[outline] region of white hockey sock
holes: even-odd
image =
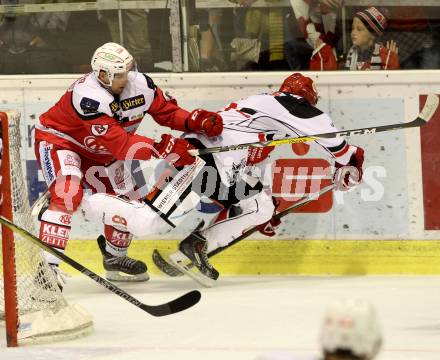
[[[106,241],[106,251],[112,255],[119,257],[127,255],[128,248],[130,244],[133,237],[133,234],[119,230],[114,227],[109,225],[105,225],[104,230]]]
[[[39,237],[42,242],[63,253],[69,238],[71,219],[72,215],[61,211],[56,211],[47,209],[41,216],[40,221],[40,233]],[[47,252],[44,252],[44,256],[49,264],[60,264],[60,259]]]
[[[228,209],[223,210],[218,216],[213,224],[201,234],[207,239],[208,245],[207,249],[208,253],[220,247],[226,246],[246,230],[252,227],[266,222],[271,219],[274,211],[274,207],[271,195],[263,191],[253,197],[239,202],[239,207],[240,211],[235,213]]]

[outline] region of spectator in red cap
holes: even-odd
[[[348,52],[344,70],[386,70],[399,69],[398,48],[393,40],[388,41],[385,46],[376,39],[383,34],[387,26],[386,10],[380,10],[374,7],[371,7],[358,12],[354,15],[352,26],[351,37],[353,45]]]

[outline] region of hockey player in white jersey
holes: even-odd
[[[327,309],[322,323],[320,337],[320,345],[322,352],[322,357],[313,358],[313,360],[372,360],[375,359],[382,345],[382,333],[377,314],[372,304],[364,300],[358,299],[344,299],[331,303]],[[297,356],[293,353],[285,351],[283,352],[272,352],[263,354],[255,360],[312,360]]]
[[[277,92],[255,95],[232,103],[218,113],[223,117],[224,130],[221,136],[210,138],[196,134],[189,134],[185,137],[198,148],[201,144],[205,148],[268,140],[338,131],[330,117],[315,107],[318,100],[318,95],[312,79],[296,73],[286,78]],[[267,158],[273,148],[252,148],[248,150],[239,150],[226,153],[218,153],[203,157],[207,163],[214,162],[222,182],[235,190],[244,186],[237,186],[238,179],[247,183],[253,191],[260,190],[257,194],[248,198],[240,197],[239,202],[229,193],[228,201],[221,203],[225,208],[207,228],[192,233],[179,244],[179,250],[170,256],[170,261],[182,271],[205,285],[211,286],[212,281],[204,281],[203,277],[194,274],[188,265],[188,258],[206,278],[217,279],[219,273],[208,263],[206,254],[220,247],[225,247],[248,228],[261,224],[261,233],[274,235],[270,222],[274,212],[274,206],[270,190],[264,187],[260,179],[247,175],[246,171],[249,166],[257,165]],[[334,158],[338,175],[342,174],[342,190],[358,184],[362,177],[362,168],[364,153],[363,149],[349,144],[343,139],[331,138],[333,139],[321,139],[316,142]]]
[[[194,195],[196,200],[205,195],[225,208],[208,226],[193,232],[180,243],[178,251],[170,256],[170,261],[179,269],[191,276],[189,268],[194,264],[207,284],[218,278],[219,274],[208,261],[207,252],[226,246],[248,228],[261,224],[263,233],[272,232],[266,225],[273,218],[274,206],[270,192],[258,177],[248,175],[247,168],[259,164],[269,156],[271,148],[253,148],[200,156],[205,165],[187,186],[181,190],[177,198],[178,202],[165,204],[169,199],[175,197],[175,193],[169,192],[170,196],[164,196],[168,187],[152,193],[148,205],[127,203],[116,206],[112,198],[104,195],[94,195],[83,205],[89,218],[110,222],[113,216],[118,215],[127,219],[126,230],[139,236],[158,232],[158,216],[154,214],[150,207],[160,210],[162,216],[168,218],[186,206],[194,206]],[[279,91],[252,96],[230,104],[219,113],[223,120],[224,128],[220,136],[210,138],[202,134],[187,134],[185,138],[196,148],[206,148],[298,136],[338,131],[330,117],[315,107],[318,97],[313,81],[298,72],[285,79]],[[349,144],[343,139],[333,138],[316,141],[335,159],[335,166],[339,174],[343,172],[342,187],[346,189],[358,183],[362,177],[363,149]],[[169,186],[182,185],[188,172],[188,167],[175,175]]]

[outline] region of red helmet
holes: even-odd
[[[312,79],[304,76],[299,73],[294,73],[285,79],[279,90],[279,91],[291,93],[306,98],[311,105],[316,105],[318,101],[318,95]]]

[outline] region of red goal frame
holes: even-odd
[[[5,308],[6,338],[8,347],[18,347],[17,335],[18,329],[18,308],[15,259],[15,247],[14,243],[13,232],[5,226],[3,224],[1,228],[2,240],[3,268],[3,272]],[[0,173],[2,176],[1,190],[3,197],[3,201],[0,207],[0,214],[5,218],[13,220],[11,191],[10,166],[8,126],[8,118],[6,112],[0,112],[0,123],[2,130],[3,152],[0,169]]]

